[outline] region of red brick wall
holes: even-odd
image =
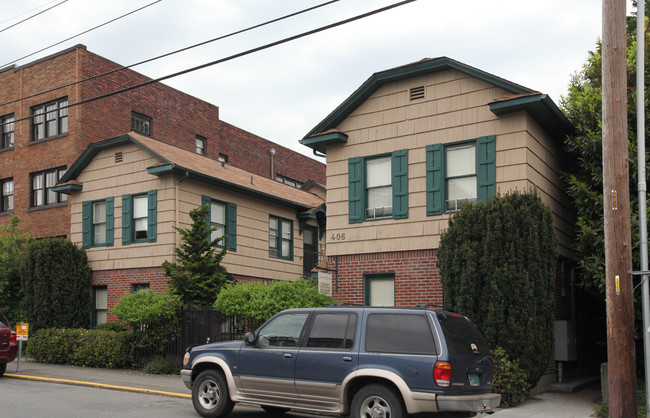
[[[325,185],[325,165],[219,120],[219,107],[159,83],[69,108],[69,132],[50,140],[34,143],[30,142],[31,124],[29,120],[16,122],[14,150],[0,151],[0,179],[14,178],[14,214],[22,218],[21,227],[28,230],[37,238],[51,236],[69,236],[70,212],[67,204],[30,209],[30,173],[62,166],[70,167],[90,143],[129,133],[132,111],[152,117],[152,137],[194,152],[196,134],[207,138],[207,156],[216,159],[220,153],[228,154],[231,164],[264,176],[270,177],[270,157],[268,151],[273,146],[277,151],[274,162],[275,172],[303,182],[312,179]],[[150,80],[148,77],[131,70],[122,70],[75,85],[60,87],[117,69],[119,65],[88,51],[82,46],[77,46],[21,67],[0,71],[0,117],[14,113],[16,119],[30,116],[30,107],[64,97],[72,104]],[[0,215],[0,224],[9,223],[9,212]],[[51,89],[55,90],[33,97],[28,96]],[[8,102],[23,98],[15,103]]]
[[[143,284],[148,283],[151,290],[161,293],[167,291],[167,283],[169,278],[165,276],[161,267],[154,267],[150,268],[126,269],[119,270],[101,271],[93,271],[92,286],[106,286],[108,293],[108,321],[113,322],[118,320],[111,311],[123,296],[132,293],[132,284]]]
[[[358,304],[365,304],[365,275],[376,274],[390,273],[395,275],[395,306],[406,306],[425,303],[443,305],[443,294],[439,271],[437,267],[437,258],[435,250],[427,250],[392,252],[372,254],[361,254],[342,256],[338,256],[338,280],[336,279],[336,273],[333,274],[333,296],[340,301]],[[336,264],[335,257],[328,257],[328,267],[334,269]],[[334,290],[338,281],[338,293]]]

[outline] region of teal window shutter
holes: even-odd
[[[208,211],[206,216],[204,220],[205,221],[207,225],[207,229],[210,230],[211,228],[211,205],[212,201],[211,197],[203,195],[201,199],[201,206],[203,206],[207,205],[208,207]]]
[[[122,244],[126,245],[130,244],[133,240],[134,234],[133,227],[134,229],[133,214],[133,202],[132,195],[122,195]]]
[[[226,216],[226,232],[227,234],[226,241],[229,251],[236,251],[237,247],[237,205],[233,203],[227,203]]]
[[[443,155],[444,149],[441,143],[426,146],[426,193],[427,215],[439,215],[443,213],[444,209],[444,162]]]
[[[106,200],[106,246],[113,246],[114,236],[114,198],[109,196]]]
[[[364,196],[363,161],[362,157],[356,157],[348,159],[348,166],[349,188],[348,192],[349,210],[349,223],[359,223],[363,221],[364,206]]]
[[[148,242],[155,242],[157,239],[157,190],[152,190],[148,192],[148,231],[147,238]]]
[[[88,201],[84,201],[82,204],[82,239],[83,247],[88,248],[92,247],[92,202]]]
[[[490,136],[482,137],[477,139],[477,180],[478,194],[477,196],[479,201],[485,201],[490,197],[496,193],[496,137],[492,135]]]
[[[392,178],[393,206],[393,218],[398,219],[403,219],[408,218],[408,149],[393,151],[391,164]]]

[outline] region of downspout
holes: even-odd
[[[274,179],[274,156],[276,152],[275,148],[271,148],[269,151],[270,157],[270,178],[273,179]]]
[[[175,228],[180,228],[180,185],[183,181],[189,177],[189,171],[185,171],[185,173],[179,180],[175,186],[175,197],[174,201],[175,205],[174,207],[175,217]],[[179,247],[179,234],[177,231],[174,235],[174,247],[177,248]],[[172,263],[176,263],[176,252],[174,251],[172,258]]]

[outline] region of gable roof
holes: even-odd
[[[500,106],[495,106],[496,112],[491,105],[491,109],[496,115],[521,109],[531,112],[538,121],[546,121],[551,120],[565,127],[570,127],[570,123],[548,96],[507,80],[447,57],[427,58],[417,62],[375,73],[369,78],[350,96],[300,140],[302,144],[310,147],[317,151],[324,152],[324,145],[345,142],[348,136],[335,130],[335,128],[376,91],[385,84],[426,74],[450,70],[456,70],[505,90],[513,96],[537,96],[544,106],[531,105],[537,100],[531,100],[514,103],[518,107],[512,108],[513,102],[507,102]],[[319,139],[313,138],[319,135]]]
[[[61,178],[55,189],[62,192],[82,189],[82,185],[76,180],[79,175],[100,151],[129,143],[137,145],[158,159],[159,163],[147,168],[150,174],[159,176],[169,174],[179,175],[184,180],[189,177],[203,182],[293,207],[302,210],[308,210],[323,204],[325,200],[315,195],[262,176],[257,175],[238,168],[180,148],[134,132],[90,144],[84,152]]]

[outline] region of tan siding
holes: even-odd
[[[519,112],[498,117],[489,110],[489,102],[506,94],[503,90],[462,73],[451,70],[383,85],[377,91],[346,118],[337,128],[348,135],[347,144],[328,147],[327,154],[328,191],[327,196],[328,223],[327,256],[434,248],[439,244],[440,233],[447,227],[449,216],[426,216],[426,162],[425,147],[430,144],[455,142],[490,135],[497,135],[497,191],[502,194],[515,190],[523,192],[536,188],[552,209],[562,252],[566,252],[569,236],[565,231],[570,230],[570,216],[559,178],[559,163],[555,155],[559,148],[527,113]],[[353,224],[348,223],[348,158],[381,154],[409,148],[409,219],[373,221]],[[426,98],[420,101],[409,103],[409,89],[421,85],[426,86]],[[335,239],[345,234],[345,239]]]
[[[71,201],[72,222],[71,229],[71,241],[82,245],[82,201],[105,199],[110,196],[114,196],[114,243],[112,247],[95,247],[87,249],[89,264],[93,270],[105,270],[150,267],[159,267],[165,260],[174,261],[176,247],[181,238],[173,227],[190,228],[189,212],[201,204],[201,196],[205,195],[217,200],[237,204],[237,251],[227,253],[223,264],[231,274],[272,279],[296,279],[302,274],[303,244],[295,209],[276,204],[239,193],[216,188],[193,180],[186,180],[179,183],[180,178],[169,175],[158,177],[147,173],[147,169],[160,161],[133,143],[100,152],[77,178],[83,186],[83,192],[72,194]],[[140,243],[122,246],[122,195],[146,192],[157,189],[157,239],[155,243]],[[268,237],[268,219],[271,214],[293,221],[294,251],[293,262],[269,258]],[[124,162],[115,165],[114,154],[117,149],[123,152]]]

